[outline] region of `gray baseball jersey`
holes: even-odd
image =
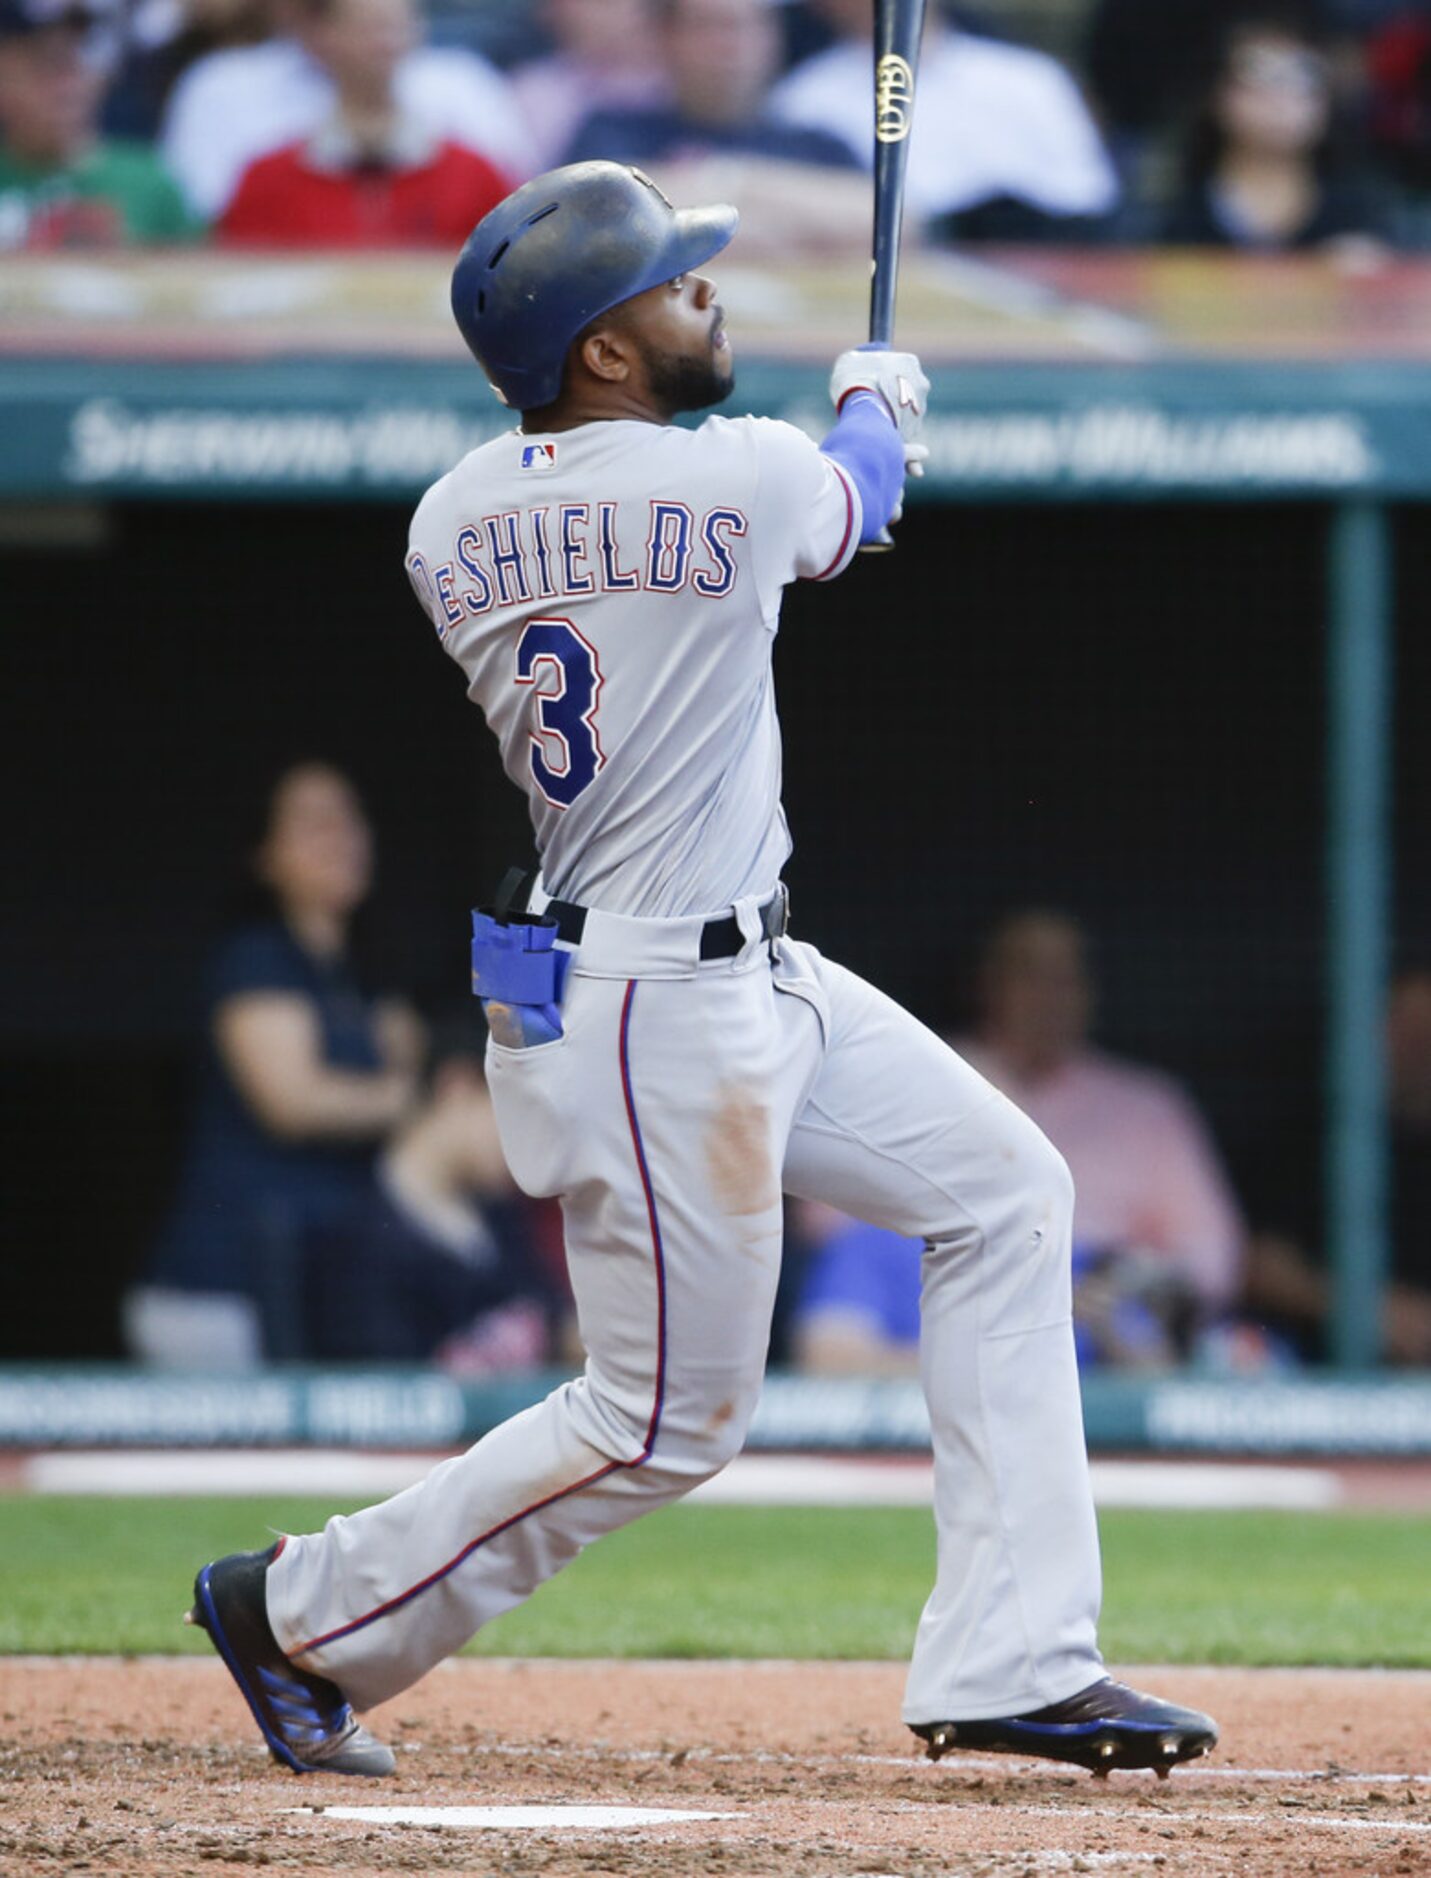
[[[511,432],[475,450],[430,490],[414,516],[407,566],[418,597],[500,742],[506,772],[527,794],[547,891],[626,916],[666,917],[709,912],[773,890],[791,845],[780,803],[780,740],[770,663],[782,588],[796,577],[831,578],[846,565],[859,539],[860,501],[848,477],[800,431],[777,420],[709,418],[695,431],[628,421],[590,423],[549,437]]]

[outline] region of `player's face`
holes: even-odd
[[[1056,1064],[1075,1052],[1085,1040],[1091,1019],[1092,989],[1084,959],[1083,942],[1076,928],[1061,919],[1030,916],[1006,934],[989,969],[985,987],[985,1013],[991,1033],[1032,1063]]]
[[[103,85],[103,73],[90,55],[87,38],[77,27],[62,24],[0,41],[0,136],[18,156],[35,161],[65,160],[92,134],[94,118]]]
[[[1416,970],[1402,975],[1393,990],[1388,1005],[1387,1042],[1392,1084],[1392,1099],[1395,1110],[1410,1120],[1431,1122],[1431,972]]]
[[[1328,70],[1315,52],[1291,37],[1278,34],[1247,32],[1235,43],[1217,102],[1220,121],[1230,140],[1253,150],[1282,154],[1308,151],[1325,136],[1331,107]]]
[[[373,866],[370,830],[353,789],[345,777],[321,764],[304,764],[282,777],[272,800],[268,831],[258,857],[259,873],[286,907],[315,907],[345,917],[367,896]]]
[[[651,401],[669,414],[706,409],[726,399],[734,383],[733,357],[714,283],[709,277],[691,273],[679,276],[625,303],[627,331],[636,343],[640,367]]]
[[[760,114],[763,99],[779,68],[782,46],[775,10],[764,0],[682,0],[667,13],[661,43],[679,108],[702,123],[741,124]]]
[[[398,65],[418,39],[418,23],[411,0],[337,0],[308,25],[303,41],[319,63],[326,67],[342,92],[357,101],[386,100]]]

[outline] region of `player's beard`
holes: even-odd
[[[694,412],[716,406],[729,396],[735,384],[728,352],[703,358],[663,353],[648,349],[645,356],[647,382],[656,400],[671,412]]]

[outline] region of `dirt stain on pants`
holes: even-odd
[[[735,1217],[763,1213],[779,1203],[779,1188],[768,1144],[769,1110],[746,1090],[726,1083],[718,1090],[718,1105],[710,1123],[706,1141],[707,1171],[717,1200],[723,1211]]]

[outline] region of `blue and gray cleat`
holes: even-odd
[[[267,1620],[265,1572],[280,1548],[276,1545],[267,1551],[227,1556],[201,1568],[194,1583],[194,1603],[185,1620],[206,1630],[252,1712],[273,1756],[297,1773],[320,1772],[380,1777],[394,1772],[394,1754],[362,1726],[336,1684],[295,1667],[284,1655]]]
[[[950,1721],[913,1725],[913,1732],[926,1742],[927,1757],[935,1761],[954,1749],[980,1750],[1040,1757],[1081,1765],[1101,1777],[1114,1770],[1151,1768],[1164,1778],[1173,1766],[1205,1754],[1218,1740],[1218,1729],[1212,1718],[1132,1689],[1107,1677],[1060,1703],[1014,1717],[962,1722]]]

